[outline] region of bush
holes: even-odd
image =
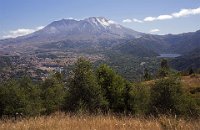
[[[24,114],[25,110],[26,104],[24,92],[20,87],[18,83],[16,81],[12,80],[13,81],[10,81],[6,83],[1,86],[0,90],[1,112],[2,115],[15,115],[15,113],[21,113],[23,112]]]
[[[66,110],[73,111],[81,111],[96,112],[97,110],[102,108],[106,103],[107,102],[104,102],[100,87],[97,82],[97,80],[94,73],[90,62],[82,58],[78,60],[73,71],[73,75],[70,78],[67,87],[68,91],[68,95],[66,99],[65,108]]]
[[[30,79],[26,78],[22,78],[22,79],[17,81],[15,80],[11,80],[6,82],[0,86],[0,115],[9,115],[13,116],[17,113],[21,113],[24,115],[30,115],[30,116],[34,115],[38,115],[42,110],[41,102],[40,97],[40,89],[36,86],[34,85]]]
[[[25,77],[19,80],[19,85],[20,89],[23,89],[24,94],[26,98],[25,97],[26,101],[26,105],[25,112],[26,113],[31,116],[34,115],[38,115],[43,111],[42,100],[40,96],[41,92],[41,90],[40,86],[37,85],[32,82],[30,78]]]
[[[151,113],[156,114],[154,115],[161,114],[167,114],[186,115],[192,115],[195,113],[197,113],[195,100],[192,98],[190,98],[190,96],[184,92],[181,84],[179,78],[171,77],[169,78],[161,79],[157,81],[156,81],[155,85],[151,88],[151,110],[150,108]]]
[[[161,78],[168,76],[170,72],[170,69],[168,65],[168,61],[166,59],[162,59],[161,63],[160,64],[160,69],[158,71],[158,77],[162,77]]]
[[[130,104],[132,113],[138,115],[143,115],[147,114],[149,110],[150,96],[149,88],[150,87],[139,84],[134,84],[130,91],[131,99],[130,97],[130,102],[129,102]]]
[[[60,79],[58,79],[53,76],[52,78],[47,79],[42,83],[41,87],[42,91],[41,96],[43,103],[44,108],[45,110],[43,111],[47,114],[49,114],[53,112],[61,110],[64,100],[65,96],[64,84],[63,83],[58,80]]]
[[[97,76],[98,82],[100,86],[103,93],[103,95],[108,103],[108,107],[111,111],[116,112],[124,112],[126,107],[125,106],[125,90],[126,84],[125,80],[114,71],[108,66],[104,64],[97,69]]]

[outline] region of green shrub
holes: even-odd
[[[42,91],[41,96],[43,104],[44,109],[46,109],[43,111],[47,114],[49,114],[53,112],[61,110],[64,100],[65,96],[64,84],[57,79],[58,78],[53,77],[48,79],[47,79],[42,83],[41,87]]]
[[[14,116],[17,113],[21,113],[24,115],[29,115],[29,116],[41,114],[39,113],[42,111],[42,107],[40,97],[40,89],[36,86],[34,85],[30,79],[26,78],[22,78],[21,80],[11,80],[4,83],[0,86],[0,112],[1,116],[4,115],[10,115]]]
[[[139,84],[134,84],[130,91],[131,99],[130,98],[130,103],[131,109],[133,114],[140,115],[144,115],[148,113],[149,109],[150,97],[150,93],[149,88],[150,87]]]
[[[67,87],[68,91],[68,95],[66,99],[65,108],[66,110],[75,111],[84,111],[95,112],[105,106],[106,102],[104,102],[100,87],[97,82],[97,80],[94,73],[90,62],[82,58],[80,58],[75,65],[75,67],[73,71],[73,76],[72,74],[70,78]]]
[[[198,113],[196,108],[197,108],[195,100],[189,96],[190,95],[184,92],[179,78],[174,77],[170,77],[168,78],[161,79],[157,81],[156,81],[155,85],[151,88],[151,110],[150,108],[151,113],[156,114],[167,114],[186,115],[193,115]]]
[[[103,95],[108,103],[108,107],[111,111],[116,112],[124,112],[125,110],[125,98],[124,93],[125,95],[125,89],[126,85],[125,80],[114,71],[108,66],[104,64],[97,69],[97,76],[98,82],[100,86],[103,93]]]

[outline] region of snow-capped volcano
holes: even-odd
[[[98,39],[106,39],[110,40],[115,39],[119,39],[136,38],[141,37],[142,33],[134,31],[134,30],[127,28],[123,27],[123,26],[118,24],[111,20],[109,20],[103,17],[90,17],[82,20],[68,19],[64,19],[57,21],[55,21],[51,23],[42,29],[31,34],[13,39],[14,41],[19,43],[22,42],[34,43],[43,42],[51,42],[67,40],[73,40],[78,41],[82,40],[93,41],[98,41]]]

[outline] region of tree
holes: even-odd
[[[156,81],[155,85],[152,87],[151,92],[151,102],[152,110],[150,110],[154,113],[167,114],[173,114],[177,112],[176,105],[178,103],[178,99],[180,98],[183,93],[183,91],[179,80],[177,79],[167,78],[169,79],[162,79],[158,81]]]
[[[40,113],[42,109],[40,97],[40,89],[32,83],[32,81],[28,78],[23,78],[19,80],[13,80],[7,81],[1,86],[0,87],[0,106],[1,106],[0,110],[1,115],[9,115],[13,116],[17,113],[21,113],[24,115],[26,115],[31,116],[40,114]]]
[[[42,102],[40,95],[41,95],[41,90],[39,86],[33,83],[31,79],[27,77],[25,77],[21,78],[18,82],[19,82],[19,86],[22,91],[23,89],[23,93],[25,96],[25,102],[26,100],[25,104],[26,106],[24,112],[26,113],[23,113],[31,116],[38,115],[43,111]]]
[[[12,80],[8,82],[3,84],[0,89],[0,93],[1,115],[14,115],[15,113],[19,113],[24,112],[25,104],[25,99],[24,94],[20,90],[19,86],[15,80]]]
[[[69,79],[69,83],[67,87],[68,91],[68,96],[65,105],[66,110],[73,111],[82,111],[95,112],[103,107],[105,103],[102,96],[100,87],[97,82],[97,80],[93,71],[92,66],[90,62],[82,58],[80,58],[76,63],[74,68],[73,73]]]
[[[194,74],[194,71],[191,66],[188,70],[188,74],[190,75]]]
[[[125,97],[124,97],[126,86],[125,80],[114,71],[108,66],[104,64],[97,69],[97,78],[100,86],[103,92],[103,94],[106,100],[109,104],[108,105],[109,109],[110,109],[115,112],[123,112],[125,109]]]
[[[161,62],[161,68],[169,69],[168,61],[165,59],[164,58]]]
[[[138,115],[144,115],[148,113],[149,111],[150,96],[149,87],[136,83],[138,84],[133,84],[131,89],[130,92],[131,97],[130,100],[130,104],[132,113]]]
[[[151,75],[146,67],[144,70],[144,80],[147,81],[151,79]]]
[[[132,86],[132,84],[128,82],[127,81],[125,85],[124,96],[124,101],[125,109],[124,107],[125,114],[130,114],[132,110],[130,103],[131,105],[131,93],[130,93]]]
[[[48,114],[52,113],[53,112],[61,110],[65,97],[65,93],[64,84],[59,80],[53,76],[52,78],[47,79],[43,82],[41,86],[42,90],[42,92],[41,97],[43,101],[43,105],[45,109],[45,113]]]
[[[158,72],[158,76],[162,78],[167,76],[168,75],[170,70],[168,65],[168,61],[165,59],[164,58],[161,62],[159,71]]]
[[[172,77],[168,77],[170,78],[163,79],[156,81],[155,85],[152,87],[151,92],[151,112],[154,114],[174,114],[178,115],[182,114],[183,115],[190,115],[193,113],[197,113],[196,104],[194,100],[187,94],[184,92],[179,78]]]

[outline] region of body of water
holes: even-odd
[[[157,57],[161,58],[173,58],[181,56],[180,54],[159,54],[161,55]]]

